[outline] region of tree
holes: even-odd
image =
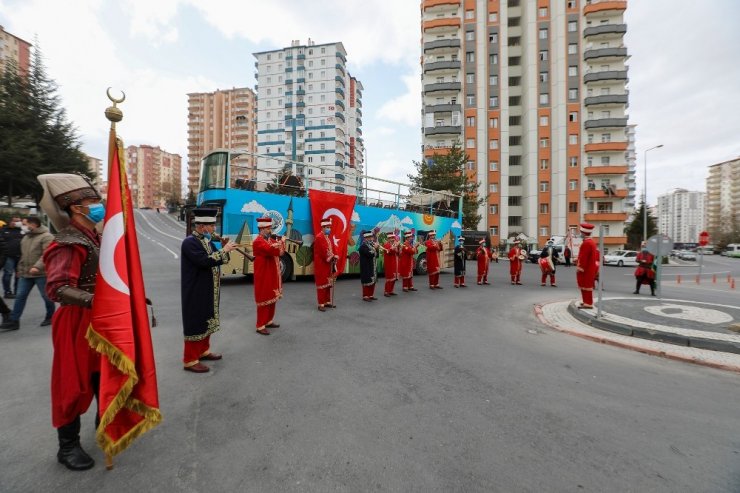
[[[633,250],[639,250],[643,239],[644,229],[644,222],[645,204],[642,200],[639,207],[632,216],[632,221],[627,228],[625,232],[627,237],[627,247]],[[652,215],[648,213],[647,220],[647,239],[658,232],[655,219]]]
[[[38,203],[42,194],[42,190],[36,178],[41,173],[82,173],[94,178],[94,174],[89,171],[87,161],[80,149],[80,143],[74,126],[67,120],[66,113],[57,94],[57,84],[46,75],[41,52],[36,41],[36,46],[31,55],[29,72],[26,77],[19,74],[17,65],[9,62],[0,80],[0,180],[4,185],[3,193],[7,193],[11,205],[13,196],[32,195]]]
[[[192,189],[189,189],[185,203],[187,205],[195,205],[197,201],[197,198],[195,194]]]
[[[424,189],[439,191],[447,191],[463,197],[463,229],[477,230],[481,216],[478,212],[478,207],[485,202],[485,198],[478,198],[478,188],[480,183],[469,180],[464,170],[469,157],[456,142],[446,155],[440,155],[435,152],[429,163],[425,161],[415,162],[416,174],[409,174],[413,192],[420,192]]]

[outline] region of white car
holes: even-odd
[[[638,251],[622,250],[618,250],[608,254],[603,257],[603,261],[604,265],[615,265],[620,267],[625,266],[637,266],[638,264],[636,258]]]

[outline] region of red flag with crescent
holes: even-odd
[[[351,220],[354,208],[356,197],[352,195],[309,189],[309,199],[311,210],[313,230],[315,235],[321,234],[321,221],[328,218],[332,224],[330,238],[334,252],[339,258],[337,265],[337,276],[343,272],[346,264],[348,244],[351,233]]]
[[[111,129],[109,147],[108,197],[92,311],[92,320],[86,336],[92,348],[101,354],[99,409],[101,421],[97,431],[97,442],[110,458],[126,449],[134,440],[161,422],[154,355],[147,311],[143,277],[130,192],[124,165],[122,144],[116,139],[115,130]]]

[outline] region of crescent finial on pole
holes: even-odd
[[[112,127],[116,123],[121,121],[123,117],[122,112],[116,105],[124,102],[126,97],[125,92],[121,91],[121,98],[114,98],[111,94],[111,87],[108,87],[106,93],[108,98],[113,102],[113,106],[109,107],[105,110],[105,115],[112,123]]]
[[[125,92],[121,90],[121,98],[116,98],[112,97],[110,92],[112,88],[113,87],[108,87],[106,92],[109,99],[115,104],[119,104],[124,102],[126,97]]]

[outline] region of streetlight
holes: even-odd
[[[661,144],[650,148],[644,151],[644,179],[643,202],[644,211],[643,220],[643,241],[647,241],[647,226],[648,222],[647,219],[648,215],[647,208],[647,152],[664,146]]]

